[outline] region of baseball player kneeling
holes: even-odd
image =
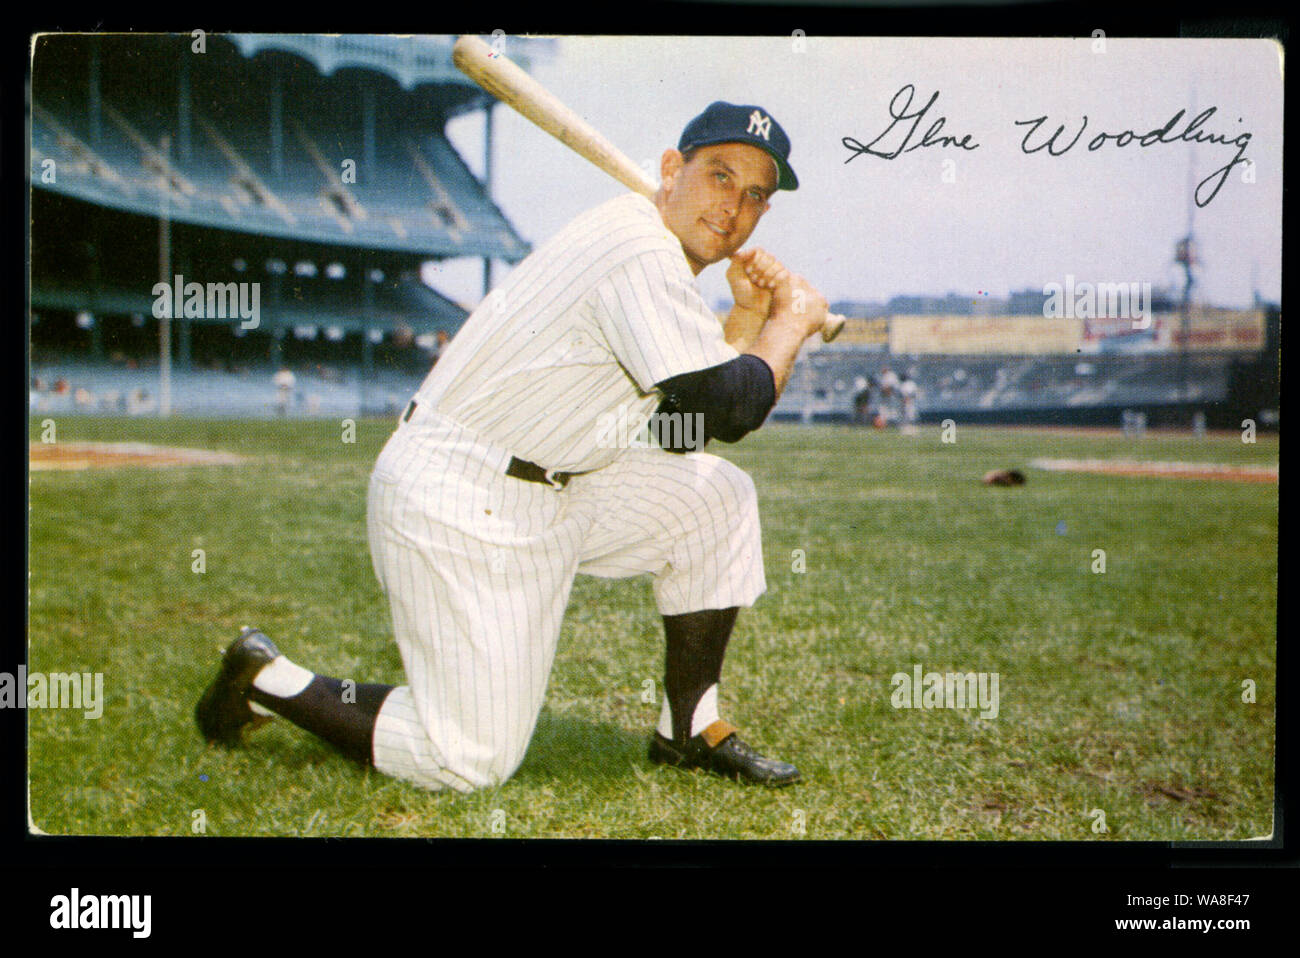
[[[207,740],[235,746],[246,728],[276,713],[387,774],[433,789],[470,790],[500,784],[520,765],[539,715],[570,590],[577,572],[610,578],[649,574],[666,632],[665,703],[648,751],[652,762],[711,771],[746,781],[785,786],[800,777],[795,766],[758,755],[719,714],[717,692],[725,649],[740,607],[752,605],[766,589],[754,483],[744,471],[712,454],[623,441],[611,423],[701,423],[702,438],[683,428],[681,438],[734,442],[761,425],[783,390],[800,347],[825,322],[826,302],[818,291],[759,248],[742,249],[778,189],[796,189],[787,134],[763,108],[714,102],[661,158],[662,184],[653,202],[630,192],[581,215],[522,262],[470,316],[418,390],[373,468],[366,518],[374,570],[389,599],[407,685],[345,685],[291,662],[260,632],[247,628],[226,651],[219,673],[195,709],[199,728]],[[723,329],[692,282],[704,267],[725,260],[735,304]]]

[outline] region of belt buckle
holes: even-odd
[[[562,490],[566,487],[568,476],[553,469],[548,469],[544,471],[544,478],[554,489]],[[556,476],[564,476],[563,482]]]

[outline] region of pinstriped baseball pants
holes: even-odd
[[[369,542],[376,575],[388,597],[407,682],[388,696],[378,717],[372,746],[377,769],[428,788],[468,791],[505,782],[521,764],[541,708],[572,583],[578,572],[611,579],[650,574],[658,611],[665,615],[750,605],[765,591],[759,518],[753,480],[730,462],[706,453],[673,454],[657,449],[626,448],[613,465],[572,479],[563,490],[504,475],[512,454],[422,407],[390,437],[371,474],[367,514]]]

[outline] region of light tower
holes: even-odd
[[[1187,223],[1186,235],[1175,244],[1174,262],[1183,270],[1184,278],[1183,292],[1180,311],[1179,388],[1181,400],[1186,401],[1189,397],[1188,368],[1188,355],[1191,327],[1191,309],[1192,295],[1200,269],[1201,262],[1198,244],[1194,236],[1195,190],[1195,141],[1189,150],[1188,161]],[[1195,90],[1193,86],[1190,99],[1194,111]]]

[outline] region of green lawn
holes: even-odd
[[[280,721],[256,733],[242,751],[205,748],[193,724],[192,707],[241,624],[260,625],[295,662],[356,681],[403,681],[385,602],[372,573],[364,524],[366,478],[392,422],[359,421],[354,444],[343,443],[338,422],[149,421],[59,418],[57,440],[132,440],[222,449],[255,457],[250,465],[31,474],[29,670],[103,672],[106,705],[98,720],[73,710],[30,709],[30,812],[37,827],[52,834],[191,835],[201,819],[208,835],[551,837],[713,839],[1244,840],[1272,832],[1278,486],[1047,473],[1025,467],[1040,455],[1277,463],[1277,439],[1070,436],[959,427],[956,444],[942,444],[938,425],[914,437],[837,427],[769,426],[735,446],[713,448],[752,473],[760,493],[769,592],[739,620],[723,673],[722,710],[762,750],[800,765],[805,782],[773,792],[647,764],[643,747],[660,708],[641,699],[648,678],[661,695],[662,635],[647,580],[577,580],[540,724],[521,770],[499,789],[467,796],[426,792],[352,765],[320,742]],[[999,673],[1000,712],[988,720],[974,710],[893,708],[891,675],[924,671]],[[978,480],[989,467],[1024,467],[1029,481],[1023,488],[986,488]],[[192,572],[193,549],[205,549],[206,572]],[[1093,573],[1093,549],[1106,550],[1106,572]],[[1242,702],[1242,681],[1255,682],[1257,702]]]

